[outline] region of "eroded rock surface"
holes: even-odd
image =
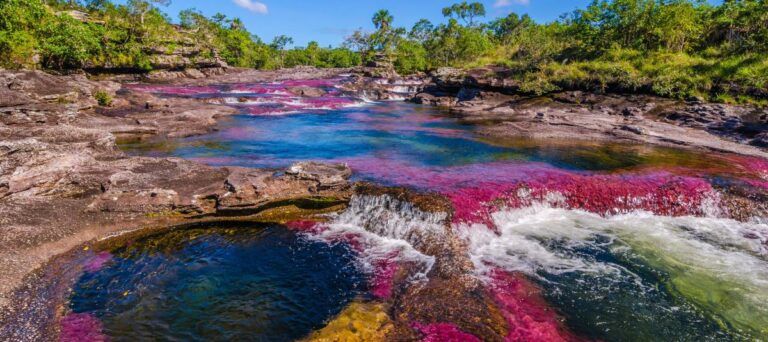
[[[122,90],[120,84],[109,81],[92,81],[83,75],[55,76],[35,71],[0,72],[0,236],[0,272],[4,275],[0,287],[0,308],[8,308],[12,292],[30,272],[55,255],[63,253],[85,241],[106,236],[115,232],[215,215],[251,215],[267,209],[301,202],[313,208],[336,205],[348,198],[351,191],[348,179],[352,172],[346,166],[311,163],[297,164],[289,170],[261,170],[238,168],[215,168],[177,158],[130,157],[117,148],[116,139],[164,138],[182,137],[210,132],[218,119],[237,112],[232,107],[202,103],[193,99],[158,98],[148,94]],[[114,100],[110,107],[99,106],[93,95],[98,91],[107,92]],[[7,310],[0,310],[5,315],[13,315]]]
[[[485,125],[481,133],[498,138],[510,138],[604,140],[650,143],[661,145],[700,148],[766,157],[765,146],[765,135],[768,130],[768,109],[718,104],[702,103],[696,100],[688,102],[661,98],[645,95],[624,95],[606,94],[578,91],[566,91],[544,96],[537,96],[523,93],[513,78],[506,75],[507,71],[501,68],[483,68],[466,71],[448,68],[442,68],[432,73],[430,84],[425,85],[420,93],[411,98],[412,102],[449,108],[467,123]]]

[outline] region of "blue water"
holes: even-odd
[[[286,341],[298,339],[323,326],[327,320],[335,316],[354,298],[364,293],[366,284],[350,250],[344,244],[332,245],[308,240],[278,226],[255,228],[242,227],[181,230],[142,239],[113,252],[114,256],[101,271],[84,273],[74,287],[70,305],[73,312],[94,314],[103,322],[105,334],[116,341],[174,340],[179,341],[239,340]]]
[[[700,156],[695,158],[680,150],[604,143],[578,143],[571,141],[545,141],[490,139],[477,132],[483,126],[464,124],[448,112],[437,108],[399,102],[388,102],[332,111],[279,115],[238,115],[221,121],[217,132],[207,135],[168,141],[154,140],[121,144],[131,154],[159,156],[176,156],[191,159],[218,166],[285,167],[296,161],[312,160],[338,162],[372,160],[381,162],[441,167],[504,161],[526,161],[547,163],[556,167],[572,170],[611,170],[646,165],[662,159],[665,164],[686,165],[701,161]]]

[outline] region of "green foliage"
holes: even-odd
[[[286,51],[285,62],[285,67],[306,66],[314,66],[322,68],[329,68],[333,67],[340,68],[347,68],[357,66],[361,64],[361,59],[359,54],[355,53],[348,49],[338,48],[320,48],[315,42],[310,42],[306,48],[297,48]]]
[[[394,17],[387,9],[376,12],[372,18],[373,32],[359,30],[353,33],[340,48],[324,48],[313,42],[304,47],[287,48],[294,42],[289,36],[278,36],[270,45],[248,32],[241,20],[217,14],[209,18],[195,10],[181,11],[177,26],[157,7],[168,5],[169,0],[127,0],[117,4],[111,0],[0,0],[0,67],[70,69],[80,68],[149,71],[157,64],[157,55],[178,53],[195,62],[219,57],[232,66],[268,69],[306,65],[321,67],[350,67],[385,58],[402,74],[426,71],[445,66],[468,67],[499,65],[509,68],[524,92],[539,94],[565,89],[587,89],[597,91],[642,91],[675,98],[703,96],[722,101],[747,101],[750,94],[766,93],[768,86],[768,0],[726,0],[717,5],[701,0],[594,0],[587,6],[550,23],[538,23],[526,15],[512,14],[483,23],[480,19],[487,14],[482,3],[464,1],[445,7],[442,12],[449,20],[438,25],[422,19],[409,30],[396,26]],[[88,13],[85,19],[78,13],[69,15],[72,10]]]
[[[79,68],[84,67],[91,57],[98,52],[100,45],[96,33],[89,24],[84,24],[67,15],[61,15],[60,17],[52,20],[42,27],[41,32],[43,37],[40,41],[40,52],[42,59],[42,65],[48,68],[62,69]]]
[[[94,94],[94,98],[98,101],[96,102],[101,106],[111,106],[113,100],[109,93],[104,90],[99,89],[101,90],[97,90]]]
[[[0,66],[10,68],[15,68],[34,67],[33,61],[37,47],[37,42],[33,35],[27,32],[21,31],[0,31]]]
[[[443,66],[460,66],[480,57],[489,52],[492,48],[492,43],[488,35],[481,29],[459,25],[456,20],[451,19],[447,25],[441,25],[436,28],[433,36],[425,44],[429,57],[432,62],[432,67]]]
[[[359,52],[365,62],[377,54],[391,56],[399,72],[406,73],[435,69],[443,66],[474,67],[492,64],[507,67],[520,84],[521,91],[538,95],[565,89],[581,89],[605,92],[609,91],[646,92],[674,98],[704,97],[743,101],[751,94],[768,93],[768,0],[727,0],[716,6],[702,0],[593,0],[587,7],[565,15],[560,20],[543,24],[537,23],[528,16],[512,13],[484,24],[475,21],[486,14],[482,4],[461,2],[442,9],[449,22],[435,26],[427,20],[420,20],[409,32],[394,27],[390,13],[381,11],[373,18],[378,31],[368,34],[358,30],[347,41],[346,46]],[[385,33],[390,35],[384,45],[381,38]]]
[[[397,45],[396,54],[396,58],[394,62],[394,65],[398,73],[403,74],[412,74],[426,69],[428,65],[427,60],[427,51],[419,42],[410,40],[405,40]]]
[[[170,0],[128,0],[124,5],[116,4],[109,0],[89,0],[81,1],[59,0],[0,0],[0,67],[15,68],[26,68],[75,69],[80,68],[149,71],[158,63],[157,56],[179,53],[194,62],[220,57],[231,66],[261,68],[276,68],[284,65],[285,47],[293,42],[288,36],[282,36],[272,45],[267,45],[247,31],[241,20],[218,14],[209,19],[197,10],[184,10],[179,15],[180,25],[176,25],[156,7],[168,5]],[[346,49],[325,49],[314,46],[313,57],[306,61],[309,65],[333,67],[357,65],[361,62],[359,56]],[[75,13],[76,19],[68,13],[74,10],[88,14],[85,18],[79,13]]]

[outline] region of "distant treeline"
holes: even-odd
[[[270,69],[300,65],[312,65],[320,67],[349,67],[361,64],[360,55],[344,48],[323,48],[312,42],[304,49],[285,50],[292,43],[291,37],[278,36],[269,44],[247,31],[240,19],[217,14],[209,18],[194,10],[185,10],[179,14],[180,21],[175,25],[159,8],[171,0],[130,0],[124,5],[118,5],[108,0],[0,0],[0,67],[13,68],[79,69],[83,68],[148,71],[157,65],[172,64],[180,62],[166,56],[180,56],[191,62],[197,62],[220,58],[232,66]]]
[[[508,76],[516,79],[522,92],[541,94],[564,89],[642,92],[677,98],[702,97],[726,102],[765,101],[768,97],[768,0],[725,0],[718,6],[702,0],[595,0],[587,7],[564,15],[557,21],[539,24],[526,15],[511,14],[501,18],[485,20],[486,10],[482,4],[463,2],[442,9],[447,22],[436,24],[423,19],[409,29],[396,26],[392,15],[384,9],[373,16],[374,30],[358,30],[349,36],[341,48],[324,48],[313,42],[305,47],[286,49],[292,42],[291,38],[280,35],[267,44],[247,31],[240,20],[219,14],[209,18],[194,10],[183,11],[177,26],[157,8],[171,0],[129,0],[126,5],[117,5],[107,0],[1,0],[0,5],[0,65],[7,68],[38,67],[57,69],[100,67],[151,70],[156,56],[181,51],[191,59],[222,58],[231,65],[267,69],[305,65],[324,67],[346,67],[364,64],[375,59],[389,59],[402,75],[449,66],[464,68],[489,65],[505,66]]]
[[[384,53],[390,57],[400,72],[408,73],[448,66],[464,68],[491,65],[508,67],[507,77],[518,79],[521,91],[539,94],[565,89],[607,90],[633,92],[639,91],[677,98],[702,97],[725,102],[755,102],[768,100],[768,0],[725,0],[721,5],[712,5],[702,0],[594,0],[588,7],[564,15],[558,20],[548,23],[537,23],[528,16],[513,13],[487,22],[480,20],[487,14],[483,4],[462,2],[443,9],[448,22],[436,25],[426,20],[419,21],[410,30],[393,25],[393,16],[386,10],[378,11],[373,18],[375,32],[356,31],[347,41],[347,46],[363,53],[363,61]]]

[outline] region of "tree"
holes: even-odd
[[[427,52],[424,47],[420,42],[412,40],[403,40],[396,46],[396,58],[394,62],[394,66],[398,73],[407,75],[408,74],[412,74],[426,69],[428,64],[427,61]]]
[[[448,24],[440,25],[435,31],[434,37],[425,44],[431,61],[440,66],[460,66],[464,63],[468,62],[488,52],[491,48],[492,44],[487,34],[483,31],[476,28],[459,25],[456,19],[450,19]]]
[[[171,0],[128,0],[128,7],[133,9],[134,13],[139,14],[140,22],[143,26],[145,22],[145,17],[148,12],[154,9],[154,4],[165,6],[169,5],[171,2]]]
[[[285,48],[290,45],[294,42],[292,38],[285,35],[280,35],[275,37],[270,45],[271,48],[277,52],[280,58],[280,68],[284,67],[285,57]]]
[[[389,30],[390,26],[394,19],[388,10],[383,9],[376,12],[373,17],[372,21],[376,29],[380,31],[384,31]]]
[[[417,41],[422,44],[427,41],[432,37],[434,29],[434,25],[430,21],[426,19],[421,19],[414,25],[408,35],[409,38]]]
[[[41,52],[43,64],[47,67],[58,69],[80,68],[86,65],[89,59],[99,51],[99,40],[92,29],[87,25],[69,16],[62,16],[52,21],[43,28],[45,38],[41,42]]]
[[[488,25],[488,27],[494,35],[496,39],[504,43],[509,43],[514,37],[519,35],[526,29],[536,25],[536,24],[530,16],[526,14],[521,17],[517,14],[513,12],[508,15],[508,16],[494,20]]]
[[[464,0],[463,2],[455,4],[449,7],[444,8],[442,12],[445,17],[454,17],[461,20],[465,22],[465,24],[471,27],[475,25],[474,21],[476,17],[482,17],[486,15],[486,11],[484,5],[478,2],[468,3]]]

